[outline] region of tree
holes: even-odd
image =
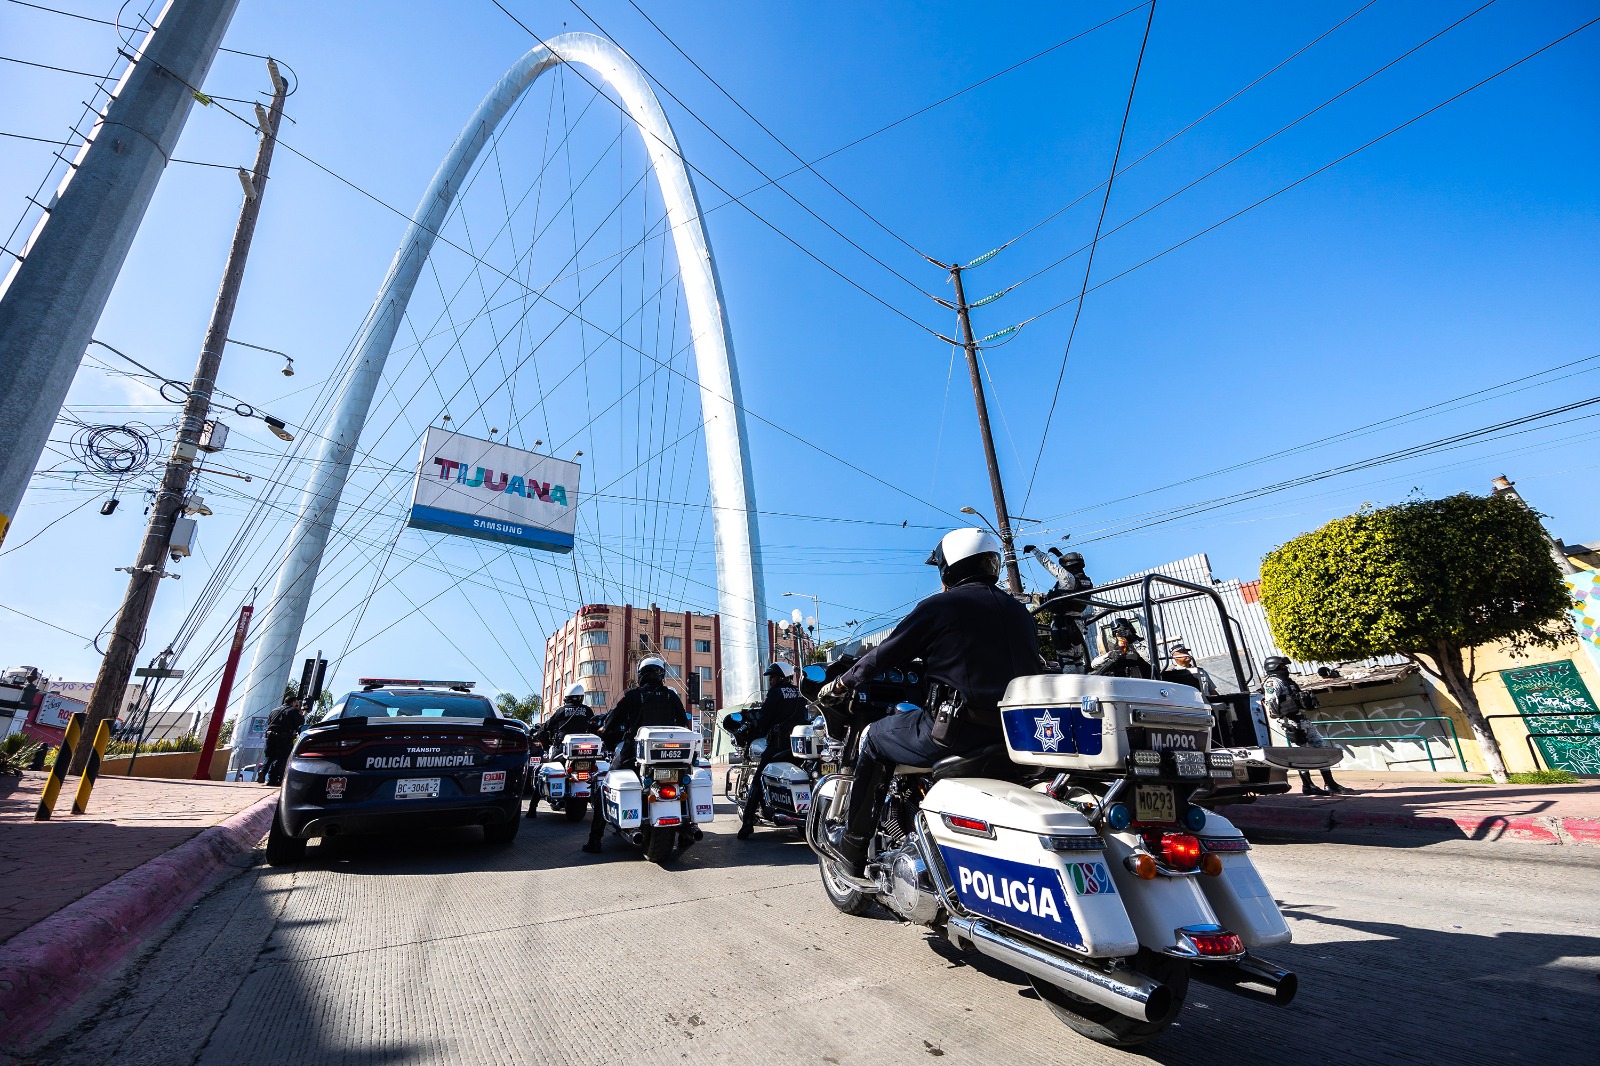
[[[1262,559],[1261,598],[1273,633],[1284,650],[1297,659],[1337,661],[1386,654],[1401,654],[1441,681],[1466,716],[1495,781],[1506,781],[1504,761],[1474,693],[1476,646],[1508,641],[1514,655],[1533,647],[1557,647],[1570,633],[1569,598],[1538,515],[1514,499],[1463,494],[1357,512],[1289,541]]]
[[[502,692],[495,699],[496,706],[501,714],[519,719],[531,725],[535,724],[540,718],[542,710],[542,697],[534,693],[521,699],[508,692]]]

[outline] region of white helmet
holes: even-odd
[[[646,671],[653,670],[658,671],[662,678],[665,677],[667,665],[660,657],[651,656],[644,659],[638,664],[636,675],[639,681],[643,682]]]
[[[579,682],[572,685],[565,690],[564,697],[565,701],[570,702],[575,700],[581,702],[586,694],[586,689],[583,683]]]
[[[938,566],[942,583],[950,588],[975,575],[991,583],[997,582],[1001,568],[1002,547],[998,539],[987,531],[973,527],[955,529],[942,537],[926,561],[928,565]]]
[[[778,677],[786,681],[792,679],[794,672],[793,668],[789,663],[779,660],[774,660],[768,668],[765,676],[770,677]]]

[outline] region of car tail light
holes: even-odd
[[[1194,870],[1200,865],[1201,849],[1199,838],[1188,834],[1166,834],[1161,839],[1161,853],[1168,867],[1179,870]]]
[[[363,742],[357,738],[338,738],[330,736],[315,738],[302,749],[294,753],[294,757],[308,759],[335,759],[359,746]]]

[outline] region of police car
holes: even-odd
[[[362,678],[360,690],[341,698],[326,718],[303,733],[291,753],[267,847],[268,863],[289,865],[303,858],[309,838],[399,829],[481,825],[488,844],[509,845],[518,831],[529,744],[528,728],[518,720],[500,715],[488,699],[472,693],[473,682],[380,678]]]

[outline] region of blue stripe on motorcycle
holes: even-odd
[[[1062,945],[1079,949],[1084,948],[1084,939],[1076,923],[1059,872],[1051,868],[1030,865],[940,844],[945,865],[960,901],[969,911]]]

